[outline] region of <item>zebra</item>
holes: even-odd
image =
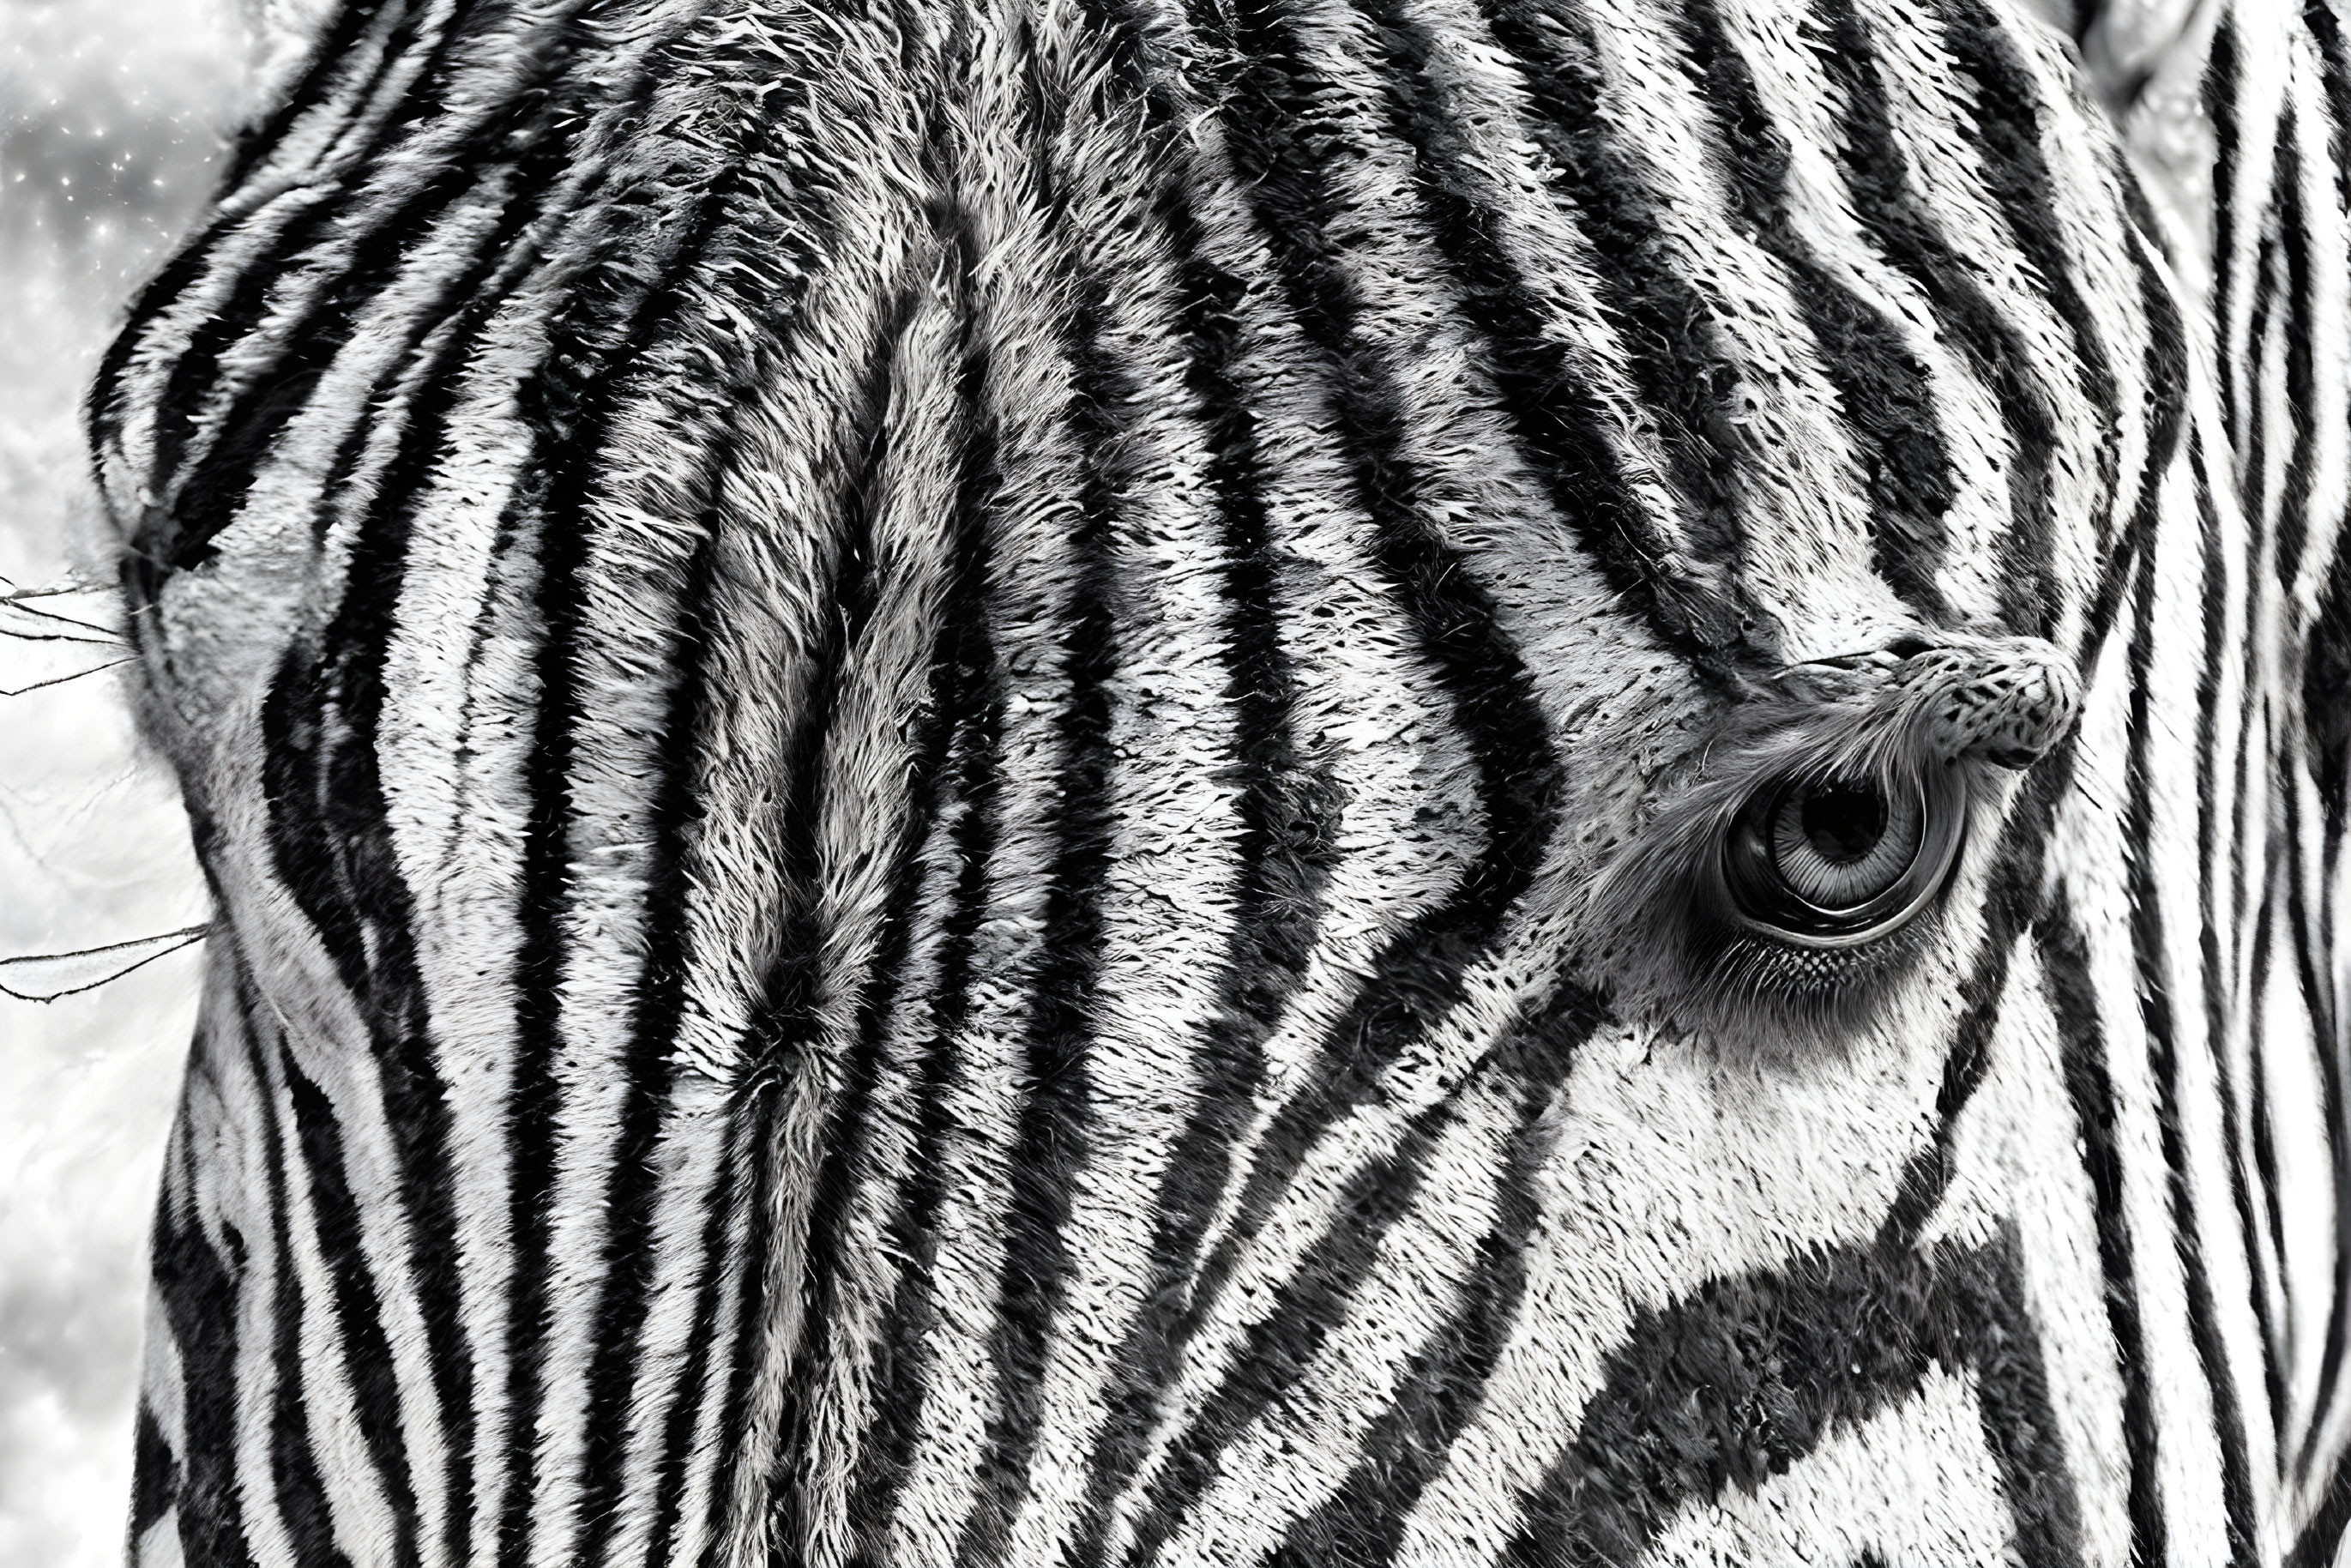
[[[88,407],[150,734],[178,771],[216,912],[201,1013],[158,1199],[128,1551],[139,1565],[1493,1565],[2326,1563],[2351,1517],[2351,1167],[2341,901],[2351,743],[2349,53],[2327,0],[2119,11],[2075,37],[1999,0],[347,0],[238,146],[216,202],[133,306]],[[2210,125],[2209,220],[2151,201],[2115,111],[2176,67]]]

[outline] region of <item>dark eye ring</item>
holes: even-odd
[[[1796,946],[1834,949],[1857,947],[1890,935],[1917,916],[1939,894],[1958,857],[1965,831],[1964,792],[1948,767],[1897,778],[1800,775],[1782,779],[1756,791],[1734,818],[1721,845],[1720,869],[1729,904],[1739,920],[1760,935]]]

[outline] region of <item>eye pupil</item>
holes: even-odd
[[[1812,850],[1832,865],[1850,865],[1865,860],[1883,838],[1889,816],[1885,796],[1870,785],[1836,782],[1815,788],[1803,795],[1800,809],[1800,826]]]

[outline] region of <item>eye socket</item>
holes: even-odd
[[[1865,776],[1788,778],[1756,792],[1735,818],[1722,845],[1722,871],[1732,906],[1748,925],[1782,943],[1818,948],[1855,947],[1888,935],[1914,918],[1938,894],[1958,855],[1966,820],[1959,791],[1945,768],[1922,777],[1892,779]]]

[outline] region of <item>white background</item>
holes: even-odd
[[[79,394],[131,296],[182,232],[210,185],[227,129],[252,90],[245,27],[233,0],[0,0],[0,571],[16,587],[112,578],[108,542],[90,506],[78,424]],[[148,1213],[193,1011],[193,952],[180,953],[95,992],[42,1007],[0,998],[0,1568],[92,1568],[121,1561]],[[0,956],[95,945],[179,927],[205,917],[176,794],[161,764],[135,743],[117,671],[0,701]],[[0,689],[89,666],[111,655],[104,646],[29,643],[0,633]],[[113,616],[110,597],[65,601],[72,613]],[[0,983],[38,980],[20,968],[0,968]],[[41,624],[12,613],[0,632]]]

